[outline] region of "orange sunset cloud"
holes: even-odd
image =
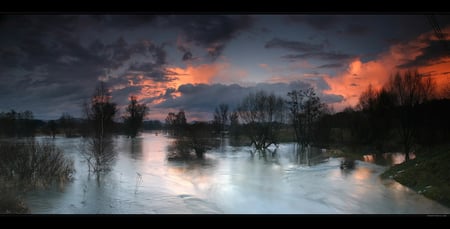
[[[360,94],[371,84],[375,89],[379,89],[388,81],[389,77],[397,71],[406,69],[399,66],[415,60],[420,56],[424,54],[422,50],[430,45],[430,41],[436,40],[434,30],[423,34],[408,43],[392,45],[388,51],[379,55],[377,59],[371,61],[363,62],[358,58],[352,61],[344,72],[340,73],[333,77],[327,76],[323,77],[330,86],[331,90],[325,90],[324,93],[342,95],[345,99],[341,103],[334,104],[336,109],[342,109],[348,106],[355,106],[358,102]],[[436,84],[438,92],[450,83],[450,55],[425,64],[411,67],[416,69],[425,76],[431,77]],[[450,26],[443,30],[444,34],[450,33]],[[446,36],[446,40],[450,40],[450,36]]]

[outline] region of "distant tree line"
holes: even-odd
[[[360,97],[358,105],[354,108],[348,107],[344,111],[331,115],[325,115],[319,122],[322,142],[328,145],[343,145],[360,146],[364,151],[375,152],[381,152],[402,150],[406,155],[416,150],[420,146],[428,147],[439,144],[446,144],[450,138],[450,100],[446,98],[437,98],[435,87],[430,78],[424,77],[416,71],[407,71],[403,73],[397,73],[390,78],[389,82],[377,91],[370,85]]]
[[[5,137],[32,137],[35,135],[37,127],[38,127],[39,123],[38,121],[34,119],[33,113],[31,111],[17,112],[14,110],[7,112],[0,112],[0,136]]]
[[[437,98],[435,86],[429,77],[424,77],[415,70],[395,73],[382,88],[377,90],[370,86],[361,95],[357,107],[347,107],[344,111],[337,113],[332,113],[331,109],[324,103],[320,99],[313,88],[293,90],[287,93],[285,98],[262,91],[251,93],[243,99],[231,113],[228,104],[220,104],[215,108],[212,122],[204,123],[210,127],[205,129],[210,136],[222,137],[227,135],[234,139],[245,139],[249,145],[253,145],[258,150],[264,150],[272,145],[277,146],[281,140],[291,139],[299,144],[301,151],[305,151],[306,147],[353,146],[358,147],[363,152],[367,151],[371,152],[402,151],[407,155],[415,150],[420,146],[426,147],[438,144],[446,144],[450,138],[450,98]],[[165,123],[171,135],[185,136],[190,126],[186,121],[184,110],[177,114],[169,112]]]
[[[0,136],[34,136],[37,127],[54,136],[57,133],[62,133],[67,137],[80,135],[85,137],[94,136],[99,141],[105,140],[113,133],[121,133],[133,138],[137,136],[140,130],[165,129],[169,135],[177,138],[179,145],[187,146],[200,157],[211,145],[206,138],[230,136],[230,138],[246,142],[259,150],[264,150],[271,146],[277,146],[282,141],[296,141],[302,151],[311,146],[323,147],[332,146],[360,146],[371,152],[375,151],[382,152],[401,149],[407,155],[419,146],[428,146],[446,143],[450,136],[450,103],[448,98],[437,98],[434,85],[430,78],[422,76],[416,71],[407,71],[393,74],[386,85],[379,89],[369,86],[360,96],[358,105],[334,114],[328,106],[322,102],[313,88],[299,89],[288,92],[284,97],[262,91],[248,93],[233,110],[225,103],[219,103],[213,112],[213,121],[188,123],[184,110],[168,113],[164,123],[157,121],[143,121],[149,109],[143,104],[138,103],[136,97],[132,96],[121,123],[114,122],[118,110],[104,84],[99,85],[89,104],[84,107],[85,119],[76,119],[65,113],[57,120],[52,120],[43,125],[35,121],[31,112],[18,113],[14,111],[0,114]]]

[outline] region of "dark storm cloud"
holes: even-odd
[[[429,46],[426,47],[421,49],[421,54],[419,55],[413,60],[399,66],[397,67],[404,68],[409,68],[414,67],[425,66],[429,65],[433,63],[434,64],[439,60],[445,57],[449,57],[450,55],[450,41],[444,41],[436,40],[438,41],[432,40],[434,41],[429,41]]]
[[[299,52],[307,52],[322,51],[324,47],[322,44],[314,44],[305,42],[297,41],[293,41],[285,40],[277,38],[273,38],[273,39],[269,41],[265,44],[265,48],[283,48],[287,50]]]
[[[289,83],[275,83],[271,84],[267,83],[262,83],[249,87],[245,87],[235,84],[230,85],[216,84],[209,85],[205,84],[195,84],[197,85],[189,84],[181,85],[176,92],[181,92],[181,96],[173,99],[171,98],[156,106],[158,108],[167,108],[184,109],[189,112],[212,112],[217,105],[221,103],[229,104],[232,109],[233,109],[240,103],[242,99],[250,93],[261,90],[281,96],[282,98],[286,98],[287,93],[292,90],[296,90],[305,89],[311,86],[309,83],[300,81],[296,81]],[[339,102],[343,100],[343,97],[338,95],[322,95],[319,91],[319,95],[327,102]],[[321,87],[328,87],[327,85]]]
[[[298,54],[290,54],[282,56],[283,59],[291,60],[304,59],[312,58],[316,59],[325,60],[338,60],[336,61],[343,60],[347,60],[352,58],[356,56],[354,56],[349,54],[338,53],[334,52],[310,52],[312,53]]]
[[[361,36],[365,35],[369,32],[368,28],[360,24],[355,24],[351,23],[353,24],[348,24],[346,28],[343,32],[345,34],[355,36]]]
[[[189,16],[170,16],[166,18],[169,25],[179,28],[181,28],[182,33],[181,35],[184,40],[189,43],[191,42],[199,46],[206,48],[209,56],[214,59],[219,57],[227,43],[234,38],[239,35],[239,33],[250,28],[253,22],[252,18],[248,16],[226,16],[216,15],[212,16],[202,15],[203,16],[195,15],[191,15]],[[186,47],[183,46],[178,48],[183,51],[184,55],[188,51]]]
[[[231,107],[235,107],[239,101],[241,96],[246,93],[246,89],[236,84],[230,85],[215,84],[211,85],[203,84],[194,85],[190,84],[186,84],[180,86],[177,91],[181,93],[181,96],[174,99],[170,99],[165,101],[156,107],[163,108],[169,108],[184,109],[189,111],[200,112],[210,112],[214,109],[217,104],[224,103],[228,103]]]
[[[192,53],[190,51],[186,51],[183,56],[182,59],[183,61],[187,61],[192,59]]]
[[[98,26],[102,27],[105,26],[113,28],[125,29],[129,29],[138,27],[142,26],[155,25],[156,22],[157,24],[157,16],[155,15],[112,15],[114,16],[108,15],[92,15],[94,16],[89,16],[91,20],[92,20],[98,23]]]
[[[125,38],[119,37],[110,42],[89,38],[88,28],[93,28],[96,24],[92,24],[93,17],[81,16],[36,16],[8,16],[1,25],[0,34],[0,74],[2,88],[12,88],[9,94],[0,98],[0,110],[9,109],[29,109],[35,112],[39,111],[43,114],[55,115],[53,111],[58,107],[58,112],[67,111],[76,115],[80,113],[80,104],[82,100],[90,96],[100,77],[109,80],[109,86],[123,85],[128,82],[124,79],[117,79],[129,70],[158,82],[171,80],[165,76],[173,74],[164,68],[167,62],[167,55],[163,44],[158,45],[148,40],[132,43],[128,42]],[[82,36],[88,39],[83,41]],[[136,20],[130,18],[126,20]]]
[[[192,52],[189,47],[186,46],[186,44],[178,44],[177,46],[178,50],[179,50],[184,53],[182,57],[183,62],[184,61],[189,61],[196,60],[200,59],[198,57],[194,57]]]
[[[321,69],[326,68],[339,68],[345,66],[341,63],[335,63],[331,64],[326,64],[316,67]]]
[[[123,79],[127,77],[125,76],[141,76],[148,79],[151,79],[156,82],[167,82],[172,80],[169,76],[175,74],[172,72],[170,72],[160,66],[153,63],[133,63],[135,64],[131,64],[127,72],[126,73],[121,75],[120,79]]]
[[[336,25],[339,20],[339,18],[335,16],[327,15],[291,15],[286,17],[286,18],[288,22],[301,23],[305,24],[315,29],[320,30],[327,30],[332,28]]]
[[[164,45],[156,45],[148,41],[143,41],[145,42],[138,43],[132,46],[129,50],[135,50],[129,53],[139,53],[146,57],[145,59],[148,59],[148,57],[152,57],[152,61],[150,62],[145,61],[145,62],[142,61],[130,63],[127,71],[122,76],[132,75],[136,76],[141,75],[147,78],[150,78],[158,82],[167,81],[171,81],[168,76],[175,74],[172,72],[170,72],[164,67],[167,62],[167,54],[164,49]]]

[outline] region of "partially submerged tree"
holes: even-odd
[[[170,153],[168,157],[169,160],[178,159],[188,159],[193,158],[194,154],[196,159],[203,159],[206,152],[211,149],[217,144],[216,139],[211,137],[211,134],[213,130],[212,125],[204,122],[195,122],[195,123],[187,125],[183,136],[178,136],[169,149]]]
[[[214,117],[214,125],[217,133],[224,133],[222,132],[226,130],[226,128],[228,121],[228,112],[229,108],[227,104],[222,103],[217,107],[215,108]]]
[[[238,138],[238,137],[240,133],[239,128],[240,128],[239,119],[239,115],[238,111],[234,111],[229,114],[230,126],[230,135],[234,137],[235,139]]]
[[[184,110],[181,110],[176,114],[172,112],[168,113],[168,115],[165,120],[166,127],[168,128],[170,135],[177,136],[182,136],[186,128],[187,124],[186,118]]]
[[[313,88],[309,88],[305,90],[294,90],[288,93],[290,100],[287,101],[291,119],[291,123],[294,129],[295,133],[296,141],[301,147],[303,152],[315,139],[314,138],[316,124],[319,119],[324,112],[326,107],[325,104],[321,103],[320,98],[316,94]]]
[[[137,135],[142,126],[143,120],[145,116],[148,112],[148,107],[144,104],[140,104],[137,102],[137,98],[135,96],[131,96],[130,99],[130,103],[127,108],[126,111],[126,115],[123,117],[125,126],[125,131],[128,137],[135,138]]]
[[[258,150],[264,150],[273,144],[278,145],[279,141],[278,136],[281,125],[283,122],[283,99],[273,94],[268,94],[263,91],[258,91],[258,92],[250,94],[242,100],[237,110],[242,121],[245,126],[245,133],[250,140],[252,145]]]
[[[89,132],[87,138],[87,143],[82,152],[88,163],[89,167],[89,171],[98,172],[106,171],[115,158],[115,151],[114,151],[111,137],[114,125],[114,117],[117,112],[116,104],[111,102],[111,96],[103,81],[96,88],[89,104],[85,103],[85,113],[88,123]]]

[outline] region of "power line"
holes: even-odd
[[[426,15],[427,18],[429,23],[430,23],[435,33],[435,34],[439,41],[441,41],[441,42],[446,50],[450,52],[450,50],[446,41],[445,36],[440,27],[438,21],[437,23],[436,17],[432,14],[428,15]]]

